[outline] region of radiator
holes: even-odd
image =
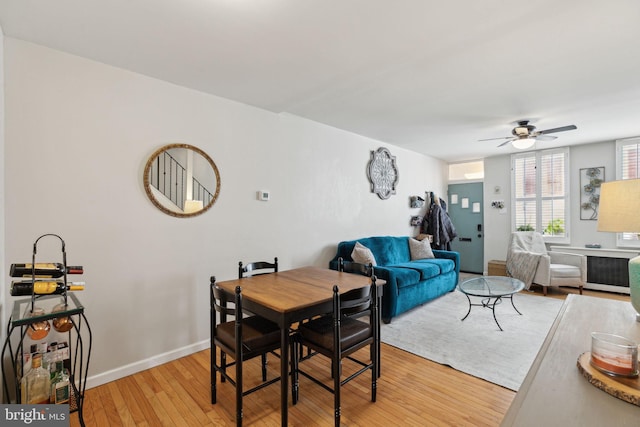
[[[587,256],[587,282],[598,284],[603,284],[621,287],[629,287],[628,258],[621,258],[594,256]]]
[[[639,256],[640,252],[636,250],[626,250],[614,249],[550,246],[551,251],[581,254],[587,256],[587,282],[583,288],[588,289],[601,290],[620,293],[629,293],[629,280],[628,265],[629,259]]]

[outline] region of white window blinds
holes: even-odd
[[[633,138],[631,139],[617,141],[616,145],[617,157],[616,155],[617,172],[617,179],[631,179],[640,178],[639,170],[640,166],[640,161],[639,157],[640,151],[640,138]],[[618,233],[617,242],[618,246],[623,246],[640,247],[640,235],[637,233]],[[640,197],[640,195],[634,195],[631,197]]]
[[[525,153],[512,156],[513,222],[513,230],[518,231],[537,231],[542,233],[547,241],[562,242],[568,242],[568,198],[568,149],[559,149]]]
[[[619,179],[629,179],[640,178],[638,174],[639,162],[638,156],[640,149],[640,141],[635,142],[632,141],[624,143],[625,142],[619,144],[619,152],[620,174]]]

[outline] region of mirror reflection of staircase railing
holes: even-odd
[[[213,195],[196,177],[188,178],[190,174],[188,170],[178,162],[175,158],[165,151],[160,154],[152,165],[150,172],[150,184],[163,195],[172,203],[181,210],[185,210],[185,200],[198,200],[203,202],[203,206],[207,206],[211,202]]]

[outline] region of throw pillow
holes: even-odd
[[[374,266],[377,266],[376,261],[374,256],[370,249],[358,242],[357,241],[351,254],[352,260],[357,263],[366,264],[370,263]]]
[[[431,258],[435,258],[430,245],[429,239],[425,239],[421,241],[411,238],[409,238],[409,243],[411,258],[411,260],[424,259]]]

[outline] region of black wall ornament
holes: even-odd
[[[367,175],[371,185],[371,192],[376,194],[383,200],[388,199],[391,195],[396,194],[396,186],[398,182],[399,176],[398,170],[396,162],[396,157],[391,154],[388,149],[381,147],[375,151],[371,151],[371,158],[367,167]]]

